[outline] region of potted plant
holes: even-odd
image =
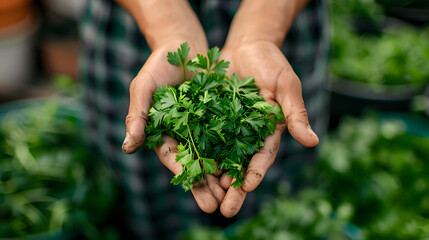
[[[329,66],[329,74],[328,89],[332,94],[332,117],[335,121],[340,116],[346,114],[360,114],[365,108],[370,107],[385,111],[408,111],[410,102],[413,97],[423,93],[425,87],[429,81],[429,68],[427,67],[429,46],[429,28],[423,31],[419,31],[409,27],[386,28],[380,36],[361,35],[339,25],[334,25],[332,45],[332,56]]]
[[[83,109],[76,101],[69,98],[56,98],[48,100],[43,99],[17,102],[0,107],[0,238],[37,240],[54,239],[118,239],[118,234],[109,224],[108,220],[112,213],[117,188],[113,181],[110,170],[101,160],[94,157],[86,147],[81,135],[81,116]]]

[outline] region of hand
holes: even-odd
[[[318,144],[319,140],[317,136],[310,127],[307,114],[302,96],[301,83],[299,79],[286,59],[278,47],[272,43],[267,41],[257,41],[236,46],[226,46],[222,51],[222,58],[231,62],[229,70],[229,74],[236,73],[242,78],[251,76],[255,78],[255,82],[265,100],[273,105],[279,103],[286,118],[286,122],[278,123],[275,131],[273,135],[267,136],[265,143],[265,147],[261,148],[252,158],[244,177],[244,184],[240,187],[235,188],[231,186],[233,179],[224,173],[221,178],[220,182],[223,189],[228,190],[221,204],[220,209],[222,213],[225,217],[231,217],[236,215],[240,209],[248,192],[255,190],[264,177],[268,169],[273,163],[278,152],[280,144],[280,139],[283,132],[287,127],[292,137],[305,147],[314,147]]]
[[[167,43],[154,50],[146,62],[141,70],[130,85],[130,100],[129,111],[126,120],[127,133],[122,147],[123,151],[128,154],[133,153],[139,149],[145,140],[145,129],[148,119],[148,113],[153,101],[152,97],[157,88],[166,85],[173,86],[184,82],[182,69],[167,62],[167,52],[176,50],[179,45],[185,41],[177,40]],[[210,213],[215,211],[223,199],[225,192],[220,186],[219,179],[220,172],[214,175],[206,175],[206,179],[195,183],[192,192],[199,207],[205,212]],[[167,136],[163,136],[163,145],[156,148],[156,152],[161,162],[175,174],[181,173],[182,169],[181,163],[175,161],[177,153],[177,141]],[[191,48],[188,61],[199,53],[207,51],[207,44],[199,44],[188,41]],[[190,76],[189,71],[186,75]]]

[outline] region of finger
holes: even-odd
[[[191,191],[197,203],[201,210],[207,213],[211,213],[215,211],[219,204],[217,198],[223,198],[220,193],[218,188],[215,187],[216,183],[213,181],[212,188],[216,190],[216,197],[212,192],[208,185],[206,180],[202,179],[201,183],[195,182],[192,190]],[[176,162],[176,158],[178,150],[177,148],[178,142],[174,139],[168,136],[164,135],[162,136],[163,144],[160,146],[156,146],[155,150],[161,162],[171,171],[176,175],[181,173],[182,169],[182,166],[180,162]]]
[[[148,115],[149,110],[152,103],[152,96],[155,91],[156,87],[150,77],[145,74],[144,69],[140,72],[137,76],[130,84],[130,101],[128,113],[125,123],[126,125],[126,136],[124,141],[122,147],[123,152],[129,154],[133,153],[139,149],[143,143],[145,138],[145,130],[146,124],[149,120]]]
[[[207,174],[206,177],[208,185],[211,191],[218,202],[220,204],[223,200],[225,195],[225,191],[220,185],[220,183],[219,178],[213,175],[209,174]]]
[[[215,165],[216,173],[215,172],[214,176],[220,176],[223,172],[223,170],[218,168],[218,163],[219,162],[215,161]]]
[[[161,49],[153,51],[140,71],[130,84],[130,101],[128,113],[126,120],[126,136],[122,148],[125,153],[132,153],[138,150],[145,140],[145,128],[148,121],[148,113],[153,101],[152,97],[155,92],[157,87],[165,85],[175,85],[183,81],[183,76],[179,68],[168,63],[165,59],[168,50],[173,50],[173,48],[169,49]]]
[[[226,172],[224,172],[221,177],[220,180],[220,185],[224,190],[228,190],[232,183],[233,178],[232,176],[228,176]]]
[[[306,147],[314,147],[320,142],[317,136],[311,128],[308,119],[308,114],[305,108],[304,102],[302,96],[302,92],[301,83],[299,79],[296,75],[292,70],[285,70],[280,74],[278,84],[278,89],[276,98],[281,106],[286,119],[286,123],[289,131],[293,138],[301,144]]]
[[[142,145],[145,139],[145,130],[146,124],[148,120],[148,114],[142,111],[140,114],[134,113],[129,113],[126,118],[125,125],[126,123],[126,136],[122,146],[122,150],[124,153],[131,154],[137,151]]]
[[[220,210],[223,216],[230,218],[236,215],[239,212],[248,192],[245,191],[240,187],[235,188],[231,186],[230,186],[226,194],[222,203],[221,202]]]
[[[163,134],[162,139],[163,144],[161,146],[157,146],[155,149],[157,155],[161,162],[171,171],[176,175],[182,172],[182,167],[181,163],[176,161],[176,158],[178,150],[177,148],[178,142],[174,139],[168,136],[164,135]]]
[[[247,192],[251,192],[257,188],[261,182],[269,168],[273,164],[279,149],[282,132],[283,132],[285,127],[280,124],[278,124],[275,131],[273,135],[267,136],[264,144],[265,146],[258,151],[252,158],[247,169],[246,173],[244,177],[244,182],[242,186],[242,189]]]
[[[202,179],[201,182],[195,182],[191,191],[197,203],[201,210],[207,213],[212,213],[216,210],[219,205],[219,203],[209,187],[207,181],[204,179]]]

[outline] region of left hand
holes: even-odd
[[[220,206],[221,213],[226,217],[233,217],[238,213],[248,192],[255,190],[264,177],[268,169],[273,163],[278,152],[280,144],[280,139],[283,132],[287,127],[292,137],[305,147],[314,147],[318,144],[319,140],[317,136],[310,127],[307,114],[302,96],[301,82],[295,73],[280,49],[273,43],[266,41],[257,41],[255,42],[245,43],[235,46],[226,46],[222,51],[222,58],[230,62],[229,74],[236,73],[242,78],[251,76],[255,78],[256,86],[260,89],[260,93],[266,101],[274,105],[279,102],[287,122],[278,123],[275,131],[273,135],[267,136],[264,147],[259,150],[252,158],[244,177],[244,184],[240,187],[235,188],[231,186],[233,179],[224,173],[220,181],[221,185],[227,192]]]

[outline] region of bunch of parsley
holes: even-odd
[[[217,62],[221,54],[219,48],[215,47],[209,50],[206,57],[200,54],[195,58],[186,62],[190,49],[185,41],[176,52],[169,52],[167,57],[170,64],[182,67],[186,79],[185,70],[187,69],[193,73],[191,79],[175,87],[159,87],[153,97],[154,103],[149,113],[150,120],[146,129],[147,138],[145,143],[150,149],[162,144],[162,133],[179,140],[177,160],[183,167],[182,172],[174,177],[171,182],[176,185],[180,183],[186,191],[192,188],[194,181],[199,181],[207,175],[216,173],[215,164],[216,159],[219,168],[228,171],[228,175],[236,179],[232,186],[237,187],[243,185],[243,168],[247,168],[252,155],[263,146],[266,136],[273,134],[278,121],[284,121],[284,116],[279,105],[274,106],[264,101],[263,97],[258,94],[258,90],[252,77],[241,79],[234,73],[231,78],[226,75],[229,62],[222,60]]]

